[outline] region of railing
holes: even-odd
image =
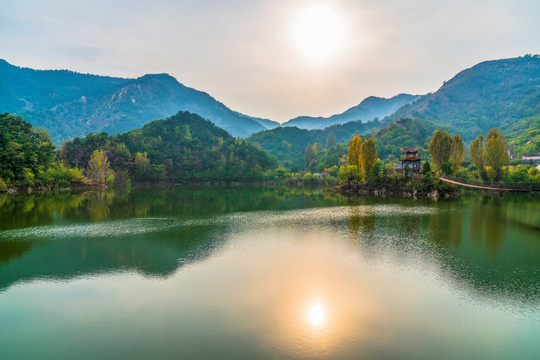
[[[439,178],[444,181],[445,179],[461,184],[465,186],[469,185],[482,188],[488,188],[505,190],[512,191],[540,191],[540,184],[535,183],[515,182],[485,182],[466,179],[458,178],[453,176],[445,175]]]

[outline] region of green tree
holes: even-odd
[[[347,159],[348,164],[356,166],[360,169],[361,163],[361,148],[362,140],[360,136],[354,136],[350,141],[348,150]]]
[[[327,136],[326,141],[326,149],[328,149],[337,143],[336,137],[335,137],[333,133],[329,133]]]
[[[471,160],[478,169],[479,171],[483,171],[485,166],[484,159],[484,139],[483,135],[480,135],[470,143],[470,156]]]
[[[110,164],[105,151],[101,150],[94,150],[94,151],[88,163],[87,176],[93,181],[98,184],[104,184],[108,177],[110,177]]]
[[[487,139],[485,149],[484,157],[487,165],[490,166],[493,173],[494,180],[498,181],[502,179],[503,175],[502,167],[508,164],[508,160],[509,161],[506,143],[504,135],[501,131],[496,128],[493,128],[488,131],[487,135]]]
[[[460,167],[464,160],[465,151],[464,148],[464,142],[459,134],[455,134],[452,140],[451,151],[449,160],[452,165],[453,172],[456,172]]]
[[[436,170],[442,170],[442,164],[449,161],[451,150],[453,140],[447,131],[440,129],[436,130],[430,142],[428,147],[434,166]]]
[[[422,168],[422,174],[425,175],[431,174],[431,167],[429,162],[427,161],[425,161]]]
[[[48,167],[53,163],[55,152],[55,147],[47,132],[42,130],[33,128],[30,124],[19,117],[5,113],[7,114],[0,114],[0,177],[5,181],[9,183],[19,183],[28,186],[35,179],[31,176]]]
[[[371,138],[364,141],[361,146],[361,164],[365,174],[366,178],[370,176],[374,167],[378,160],[378,155],[375,142],[373,138]]]
[[[288,154],[292,153],[292,145],[288,142],[285,140],[283,140],[281,147],[283,153]]]

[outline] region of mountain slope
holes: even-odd
[[[246,140],[234,138],[224,130],[194,113],[180,112],[166,119],[156,120],[145,125],[141,128],[117,135],[97,134],[89,134],[83,138],[76,138],[63,144],[59,151],[58,157],[70,166],[86,167],[94,149],[105,150],[110,161],[111,166],[117,174],[125,173],[137,180],[150,181],[192,182],[197,181],[233,181],[252,180],[262,172],[276,166],[275,161],[262,151],[249,144]],[[137,166],[137,153],[146,153],[149,161],[143,175],[141,167]]]
[[[124,132],[139,127],[153,120],[168,117],[182,110],[196,113],[228,131],[234,136],[246,137],[252,133],[267,128],[257,121],[233,111],[207,94],[185,86],[167,74],[146,75],[136,79],[128,79],[82,74],[64,70],[36,70],[12,66],[4,60],[0,60],[0,112],[10,112],[23,117],[33,125],[41,127],[49,132],[57,144],[63,140],[95,132],[105,131],[112,134]]]
[[[382,119],[387,116],[391,115],[403,106],[409,104],[421,97],[417,95],[399,94],[389,99],[376,97],[369,97],[365,99],[358,105],[351,108],[340,114],[334,115],[327,118],[323,117],[315,117],[303,116],[292,119],[281,125],[284,126],[294,126],[306,129],[322,129],[335,124],[343,124],[352,121],[360,120],[365,122],[377,118]]]
[[[466,141],[470,141],[480,133],[485,134],[490,127],[498,127],[504,131],[509,128],[518,120],[540,114],[540,55],[483,62],[459,73],[452,79],[444,83],[442,87],[434,93],[426,95],[415,102],[400,109],[391,117],[393,121],[406,117],[430,119],[451,130],[459,132]]]
[[[344,124],[335,125],[322,129],[308,130],[295,127],[281,127],[256,133],[251,136],[247,139],[250,143],[259,145],[263,150],[277,158],[281,165],[293,171],[297,171],[304,168],[304,150],[308,144],[319,143],[325,147],[328,135],[331,134],[335,136],[337,142],[348,142],[351,137],[356,134],[365,134],[382,126],[381,121],[371,121],[367,122],[355,121]]]

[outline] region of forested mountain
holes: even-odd
[[[157,120],[145,125],[141,128],[118,135],[92,134],[66,142],[59,151],[59,158],[71,166],[85,168],[95,150],[105,150],[112,168],[118,176],[126,179],[131,177],[141,181],[167,181],[182,182],[205,181],[237,181],[254,180],[265,170],[272,169],[278,164],[264,152],[249,144],[246,140],[234,138],[224,130],[195,114],[181,112],[165,120]]]
[[[33,125],[41,127],[49,132],[58,145],[64,140],[94,132],[104,131],[113,134],[124,132],[140,127],[153,120],[168,117],[180,111],[187,111],[196,113],[228,131],[234,136],[246,137],[254,132],[266,129],[260,122],[231,110],[206,93],[184,86],[174,78],[166,74],[146,75],[136,79],[116,78],[77,73],[64,70],[36,70],[12,66],[4,60],[0,60],[0,113],[7,112],[21,116]]]
[[[352,121],[361,121],[366,122],[377,118],[382,119],[391,115],[403,106],[411,103],[421,96],[416,95],[400,94],[388,99],[371,96],[363,100],[360,104],[349,109],[342,113],[328,117],[317,117],[303,116],[292,119],[282,124],[282,126],[294,126],[305,129],[323,129],[329,126],[337,124],[343,124]]]
[[[466,141],[470,141],[479,134],[485,134],[489,128],[497,127],[504,131],[510,128],[519,120],[540,114],[540,55],[483,62],[458,74],[450,80],[444,83],[442,87],[434,93],[426,95],[413,103],[402,108],[392,115],[392,120],[398,120],[404,118],[411,118],[426,119],[437,123],[453,132],[459,132]]]
[[[322,130],[319,129],[313,130],[300,129],[296,127],[281,127],[256,133],[248,138],[249,142],[258,146],[278,159],[281,165],[293,171],[304,169],[304,150],[308,144],[318,143],[326,148],[327,139],[329,135],[333,136],[337,142],[348,142],[353,135],[358,134],[365,134],[382,126],[382,122],[373,120],[368,122],[355,121],[344,124],[330,126]]]
[[[379,158],[383,160],[387,159],[392,160],[402,157],[401,149],[406,149],[410,147],[420,150],[419,157],[424,158],[428,157],[428,144],[438,126],[430,121],[426,120],[412,119],[400,119],[368,135],[374,137],[377,147]]]

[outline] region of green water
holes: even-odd
[[[352,198],[321,194],[319,190],[290,190],[243,188],[179,188],[36,196],[0,197],[0,359],[319,359],[537,359],[540,353],[540,196],[469,195],[457,200],[436,202],[410,199]]]

